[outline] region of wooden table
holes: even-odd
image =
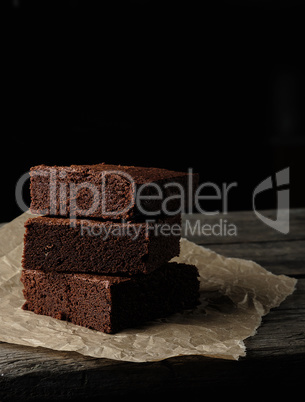
[[[284,274],[298,279],[296,291],[279,306],[266,315],[255,336],[246,339],[247,355],[238,361],[232,361],[195,356],[177,357],[158,362],[142,363],[131,363],[85,357],[76,353],[64,352],[57,352],[42,348],[33,348],[4,343],[0,343],[0,401],[21,400],[75,400],[77,396],[84,400],[100,400],[104,397],[139,395],[161,396],[168,394],[174,397],[190,396],[200,391],[204,396],[208,390],[219,396],[222,391],[228,392],[238,390],[253,396],[255,392],[262,397],[268,385],[271,391],[286,388],[291,392],[301,389],[305,376],[305,209],[295,209],[290,211],[290,232],[286,235],[280,233],[260,221],[252,211],[230,213],[226,215],[208,216],[194,215],[185,217],[195,224],[197,220],[213,225],[223,219],[222,224],[234,224],[237,229],[237,236],[201,236],[196,233],[185,233],[188,239],[230,257],[237,257],[254,260],[275,274]],[[275,217],[275,211],[261,211],[265,216]]]

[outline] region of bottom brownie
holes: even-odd
[[[199,301],[199,286],[198,271],[196,266],[174,263],[167,264],[147,275],[132,277],[105,276],[79,273],[75,274],[69,273],[45,272],[38,270],[23,270],[21,277],[24,287],[23,293],[26,300],[22,308],[38,314],[46,315],[103,332],[114,333],[126,328],[131,327],[152,319],[164,317],[181,310],[195,307]]]

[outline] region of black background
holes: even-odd
[[[142,1],[106,2],[74,1],[30,1],[12,0],[2,15],[4,31],[2,52],[1,161],[1,196],[0,221],[9,221],[21,213],[15,201],[15,188],[18,178],[36,164],[62,165],[105,162],[115,164],[164,167],[185,172],[189,167],[199,173],[201,182],[239,183],[229,194],[229,210],[246,210],[252,208],[252,192],[259,182],[283,168],[290,167],[290,207],[305,207],[304,177],[305,123],[305,83],[302,59],[304,55],[304,2],[232,1],[190,2]],[[269,190],[256,199],[259,208],[276,208],[275,191]],[[211,200],[206,209],[213,210],[222,207]],[[29,199],[27,183],[24,198]]]

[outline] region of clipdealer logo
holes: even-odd
[[[214,236],[237,236],[238,232],[236,225],[225,218],[228,213],[228,206],[229,192],[238,186],[237,182],[217,184],[210,182],[201,183],[194,192],[190,191],[192,187],[192,180],[190,174],[186,194],[184,193],[186,189],[176,182],[166,184],[167,188],[174,188],[174,193],[164,198],[163,189],[155,183],[146,184],[137,189],[132,177],[119,170],[107,173],[118,175],[125,179],[129,184],[135,197],[131,204],[136,204],[139,211],[151,217],[155,214],[144,209],[146,198],[161,200],[161,208],[156,212],[170,216],[176,213],[185,213],[186,217],[185,224],[185,235]],[[101,203],[102,211],[112,216],[114,212],[106,210],[103,202],[106,202],[105,176],[98,187],[89,182],[74,183],[66,184],[57,181],[55,169],[38,173],[44,177],[49,176],[49,184],[50,204],[45,213],[49,211],[54,214],[57,210],[55,193],[59,193],[60,214],[65,215],[66,202],[68,197],[70,198],[70,217],[71,227],[75,224],[76,212],[82,216],[89,216],[91,212],[96,210]],[[272,176],[266,178],[256,186],[252,194],[252,208],[255,214],[263,223],[284,234],[289,233],[289,190],[287,186],[289,182],[289,167],[275,173],[275,183],[273,183]],[[256,209],[256,200],[258,195],[272,189],[277,189],[277,206],[276,211],[277,215],[275,220],[269,219]],[[29,210],[23,198],[23,187],[30,177],[29,172],[25,172],[16,183],[15,193],[16,201],[21,210],[25,212]],[[77,202],[78,194],[85,189],[93,195],[92,204],[89,209],[85,210],[80,209]],[[193,213],[193,203],[196,208],[196,212],[207,217],[211,215],[220,215],[218,222],[214,220],[208,222],[188,220],[188,215]],[[203,205],[210,201],[216,201],[220,207],[214,211],[203,209]],[[178,208],[174,213],[167,208],[168,201],[178,199]],[[151,186],[155,191],[155,195],[145,195],[146,186]],[[189,201],[189,209],[184,208],[186,196]],[[166,225],[162,232],[171,233]],[[61,172],[58,178],[64,178],[65,172]],[[92,235],[98,235],[100,230],[93,231]],[[135,237],[133,229],[129,232]],[[191,168],[188,173],[193,173]],[[175,233],[178,230],[175,225]],[[89,229],[85,228],[87,234]]]
[[[290,181],[290,172],[289,167],[276,173],[275,178],[275,186],[273,184],[272,179],[272,175],[268,177],[260,183],[254,190],[252,200],[252,204],[253,210],[258,218],[267,225],[280,232],[284,234],[289,234],[289,208],[290,204],[289,195],[289,190],[290,189],[286,188]],[[275,187],[277,192],[277,207],[276,211],[277,215],[275,221],[265,216],[258,212],[255,206],[255,200],[257,195],[267,190],[273,189]]]

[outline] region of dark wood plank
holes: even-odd
[[[254,261],[261,265],[266,269],[276,274],[284,274],[298,278],[305,277],[305,260],[304,256],[305,250],[305,240],[297,240],[295,241],[260,242],[229,244],[209,244],[206,247],[224,256],[234,258],[240,258]]]
[[[247,348],[247,359],[250,360],[254,357],[259,357],[263,359],[268,357],[281,356],[284,360],[294,355],[303,355],[305,359],[305,279],[299,279],[297,283],[295,292],[291,295],[278,307],[270,311],[262,320],[262,324],[258,329],[256,335],[245,340],[245,344]]]
[[[194,214],[190,215],[183,215],[183,236],[196,243],[204,245],[213,244],[249,243],[254,242],[284,241],[299,240],[305,240],[305,209],[290,209],[290,230],[288,234],[281,233],[265,224],[257,217],[253,211],[231,212],[227,214],[207,215]],[[275,211],[271,210],[259,211],[265,216],[275,220]],[[231,224],[237,228],[236,235],[230,235],[229,230]],[[208,227],[214,228],[214,235],[212,230]],[[234,234],[235,231],[230,231]]]

